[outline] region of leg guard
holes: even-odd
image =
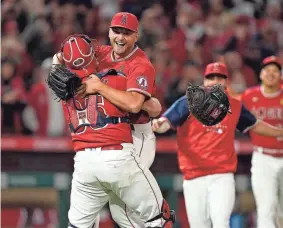
[[[163,201],[163,205],[162,203],[161,213],[153,218],[147,221],[147,222],[151,222],[161,218],[164,222],[162,227],[154,227],[157,228],[172,228],[174,223],[175,223],[176,219],[176,215],[174,210],[170,210],[169,206],[166,200],[164,198]]]

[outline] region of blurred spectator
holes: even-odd
[[[2,28],[4,28],[3,24],[5,24],[10,21],[15,21],[19,32],[22,32],[28,23],[29,17],[28,13],[22,1],[14,0],[3,0],[5,1],[1,1],[1,20]]]
[[[231,37],[226,46],[225,50],[228,51],[233,50],[238,52],[242,55],[244,55],[245,54],[248,43],[252,36],[250,28],[251,28],[250,23],[251,25],[251,18],[247,16],[243,15],[241,15],[236,17],[234,27],[233,33]]]
[[[164,104],[164,94],[166,93],[168,84],[172,81],[174,77],[178,77],[179,72],[180,73],[175,60],[171,57],[167,42],[162,41],[161,42],[157,43],[152,50],[151,54],[152,56],[152,62],[156,72],[156,90],[155,95],[160,101],[163,106]]]
[[[173,57],[177,60],[178,64],[182,65],[182,63],[189,59],[191,54],[196,53],[195,46],[199,40],[203,37],[204,33],[204,29],[203,25],[200,21],[202,14],[201,8],[196,4],[189,4],[186,2],[178,5],[177,8],[177,15],[176,20],[177,28],[173,32],[169,41],[169,44]],[[197,58],[197,56],[194,57]]]
[[[238,52],[234,51],[229,51],[231,52],[227,52],[224,56],[224,60],[227,66],[228,70],[231,76],[234,72],[238,72],[238,74],[241,74],[245,83],[242,85],[244,89],[247,87],[249,87],[254,86],[258,84],[259,80],[256,75],[254,71],[248,66],[244,64],[241,56]],[[233,80],[233,76],[232,79],[231,84]]]
[[[42,62],[41,67],[36,69],[34,73],[34,83],[29,94],[28,99],[29,107],[25,110],[24,115],[24,119],[26,124],[36,135],[43,136],[59,136],[64,134],[66,127],[64,119],[62,107],[60,102],[54,102],[55,98],[45,81],[50,70],[52,65],[52,57],[46,59]]]
[[[277,32],[280,32],[275,30],[274,29],[270,21],[264,21],[261,26],[261,28],[260,33],[254,38],[260,43],[261,53],[261,58],[263,58],[263,59],[267,57],[275,54],[278,47]]]
[[[263,59],[269,56],[277,54],[276,53],[276,51],[279,47],[277,37],[278,37],[276,31],[274,31],[269,21],[264,20],[263,22],[262,20],[259,29],[259,31],[251,37],[248,43],[246,51],[244,54],[245,60],[246,63],[255,70],[256,74],[259,75],[260,67],[260,65]]]
[[[17,71],[18,76],[22,77],[24,81],[25,88],[28,89],[30,85],[30,77],[32,73],[33,67],[33,60],[30,55],[26,49],[25,43],[20,39],[19,34],[18,26],[16,21],[7,21],[4,25],[4,30],[2,36],[2,41],[1,45],[2,49],[1,56],[3,58],[7,58],[13,61],[17,64],[18,72]]]
[[[205,29],[205,33],[203,37],[200,42],[200,45],[202,45],[202,66],[206,65],[212,62],[219,61],[220,54],[225,51],[225,47],[229,41],[232,34],[231,27],[232,29],[232,19],[231,21],[232,16],[228,11],[224,11],[224,7],[217,7],[222,10],[222,11],[217,14],[215,13],[210,13],[206,20]]]
[[[225,61],[228,65],[231,77],[230,92],[237,96],[246,88],[256,84],[261,62],[264,57],[276,54],[283,59],[283,9],[283,2],[279,0],[252,1],[248,0],[205,0],[201,1],[193,0],[118,0],[18,0],[2,0],[1,33],[1,60],[13,62],[3,66],[6,73],[11,67],[16,69],[16,74],[11,81],[19,81],[15,84],[21,85],[21,90],[24,95],[15,103],[21,103],[24,111],[24,115],[29,127],[35,134],[44,135],[56,135],[65,134],[65,132],[48,129],[49,124],[57,125],[51,114],[54,107],[57,111],[58,104],[51,101],[52,97],[45,85],[44,79],[47,73],[43,66],[47,64],[47,59],[60,49],[61,43],[66,37],[74,33],[84,33],[104,44],[109,44],[108,33],[111,17],[118,11],[127,11],[135,14],[140,20],[140,38],[138,44],[146,53],[153,62],[156,72],[156,96],[161,102],[163,106],[171,104],[182,92],[189,81],[199,83],[196,75],[200,74],[204,65],[216,61]],[[9,125],[22,126],[15,128],[17,132],[29,132],[22,123],[20,111],[13,111],[12,118],[14,122]],[[30,108],[25,109],[27,100]],[[36,121],[30,121],[33,115]],[[5,86],[13,84],[5,82]],[[194,62],[192,66],[187,62]],[[40,110],[49,110],[44,113]],[[2,88],[4,82],[2,78]]]
[[[53,35],[54,35],[55,46],[55,50],[60,50],[61,44],[69,35],[76,33],[83,33],[82,29],[77,18],[77,9],[75,5],[71,3],[68,3],[61,6],[59,11],[55,14],[53,19],[54,29],[55,30]]]
[[[181,76],[176,78],[169,84],[167,92],[165,98],[165,104],[167,108],[171,106],[176,100],[185,94],[189,83],[193,84],[198,85],[202,84],[203,80],[203,77],[200,69],[199,66],[192,62],[189,61],[184,64]]]
[[[238,15],[245,15],[251,17],[253,17],[255,13],[255,3],[250,1],[240,0],[233,0],[234,6],[232,10],[233,14]]]
[[[271,0],[273,1],[268,1],[267,4],[265,11],[265,17],[270,23],[274,31],[277,31],[277,38],[278,44],[281,48],[283,45],[283,33],[281,32],[283,29],[283,23],[282,19],[283,15],[283,2],[279,0]]]
[[[154,1],[136,0],[121,0],[120,9],[123,12],[129,12],[136,15],[140,20],[143,11],[151,6],[154,2]]]
[[[169,22],[168,18],[164,15],[163,7],[159,4],[154,4],[153,6],[145,10],[142,15],[140,22],[140,35],[138,45],[143,49],[151,56],[151,50],[156,43],[163,40],[167,40],[168,36]]]
[[[15,62],[11,60],[7,59],[2,59],[1,64],[2,65],[1,70],[1,92],[2,100],[1,98],[2,120],[2,134],[17,133],[24,133],[22,134],[30,133],[25,127],[22,120],[22,115],[23,111],[26,106],[26,101],[27,99],[22,78],[17,75],[17,66]]]
[[[53,32],[50,25],[47,21],[45,16],[43,15],[39,15],[34,19],[33,23],[29,24],[22,33],[20,37],[26,43],[28,51],[31,55],[32,56],[35,63],[37,64],[41,63],[44,59],[50,56],[52,56],[56,49],[54,49],[53,36]]]
[[[112,17],[115,13],[119,11],[119,1],[115,0],[97,0],[93,1],[95,4],[96,5],[100,8],[99,13],[99,17],[104,18],[112,18]]]

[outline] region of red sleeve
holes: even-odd
[[[246,106],[247,104],[247,91],[245,91],[241,96],[241,100],[244,105]]]
[[[135,91],[145,95],[146,96],[150,98],[152,94],[155,81],[155,71],[153,67],[149,65],[143,64],[145,65],[139,64],[141,65],[135,66],[132,69],[129,73],[127,83],[127,91]]]

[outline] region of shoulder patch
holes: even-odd
[[[148,88],[148,82],[147,77],[142,75],[142,76],[137,77],[136,81],[139,88],[143,90],[147,90]]]

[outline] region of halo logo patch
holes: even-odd
[[[146,76],[140,76],[136,79],[138,87],[143,90],[147,90],[148,88],[148,82]]]
[[[121,24],[123,25],[127,25],[127,23],[128,15],[124,14],[123,13],[121,20]]]

